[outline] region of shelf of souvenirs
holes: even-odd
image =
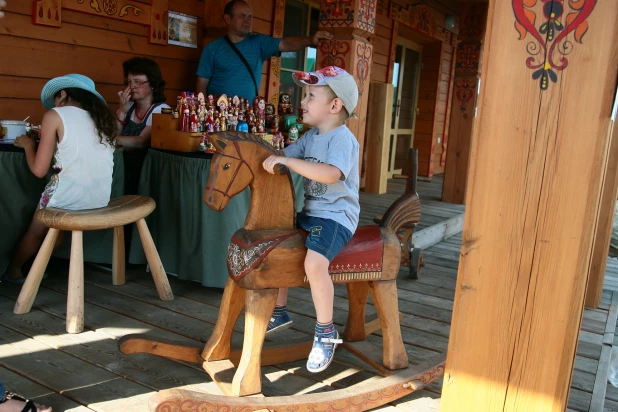
[[[224,131],[239,131],[253,133],[259,135],[277,149],[282,149],[286,146],[295,142],[304,129],[301,109],[294,115],[294,108],[290,102],[290,94],[280,93],[276,111],[274,104],[266,103],[263,97],[257,96],[250,105],[248,100],[237,96],[229,97],[224,94],[218,97],[211,95],[205,96],[201,93],[183,92],[177,99],[176,109],[163,109],[161,114],[153,115],[151,147],[180,151],[197,151],[214,152],[214,148],[208,140],[208,133]]]

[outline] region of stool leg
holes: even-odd
[[[124,230],[124,226],[114,227],[113,248],[112,275],[113,285],[121,285],[125,284],[125,253]]]
[[[83,331],[84,321],[84,275],[83,252],[83,231],[72,231],[72,237],[69,274],[67,308],[66,329],[68,333],[79,333]]]
[[[153,241],[145,220],[143,218],[136,221],[141,241],[158,293],[161,300],[173,300],[174,298],[168,279]]]
[[[59,233],[59,229],[50,228],[45,238],[41,247],[38,252],[17,300],[14,309],[14,314],[24,314],[29,312],[38,291],[39,286],[51,255],[57,238]]]

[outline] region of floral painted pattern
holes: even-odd
[[[539,81],[541,90],[546,90],[551,82],[556,83],[558,79],[557,73],[567,68],[569,61],[567,57],[573,49],[573,44],[567,36],[572,32],[574,41],[581,44],[588,29],[588,19],[598,0],[544,0],[537,6],[538,0],[511,0],[515,17],[515,28],[519,35],[519,40],[524,40],[529,32],[532,37],[525,48],[530,56],[526,60],[526,66],[533,70],[532,79]]]
[[[50,181],[46,186],[41,196],[39,204],[39,208],[42,209],[46,208],[50,201],[58,186],[59,182],[59,174],[62,170],[62,163],[60,155],[57,149],[54,155],[54,161],[52,165],[53,169],[58,171],[58,173],[52,175]]]

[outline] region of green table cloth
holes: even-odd
[[[27,229],[33,217],[42,193],[51,173],[46,178],[40,179],[33,175],[28,167],[24,151],[9,144],[0,144],[0,274],[4,273],[21,238]],[[112,230],[84,232],[84,260],[89,262],[106,263],[112,263]],[[124,172],[121,152],[117,151],[114,156],[114,170],[112,192],[112,197],[122,196],[124,184],[123,180]],[[68,258],[70,253],[70,236],[67,235],[61,248],[54,255]]]
[[[203,286],[223,288],[228,277],[226,261],[228,243],[233,233],[242,227],[249,208],[250,198],[249,188],[231,199],[226,208],[221,212],[216,212],[207,207],[202,199],[210,168],[210,154],[188,154],[150,149],[143,165],[138,194],[152,197],[157,203],[156,209],[146,220],[166,272],[177,275],[181,279],[199,281]],[[130,263],[143,264],[147,261],[135,229],[131,238]],[[302,177],[293,173],[293,181],[296,194],[297,209],[303,208],[304,194]]]

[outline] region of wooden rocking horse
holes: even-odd
[[[250,208],[244,226],[234,234],[229,245],[227,258],[229,273],[216,326],[203,349],[150,340],[143,336],[126,336],[119,344],[122,353],[150,353],[171,358],[200,363],[227,396],[205,394],[182,390],[168,390],[160,392],[151,398],[150,405],[152,411],[204,411],[227,407],[240,410],[367,410],[390,402],[421,388],[443,374],[445,357],[441,355],[420,365],[409,365],[400,330],[396,281],[400,264],[401,250],[395,231],[414,217],[415,212],[403,199],[383,217],[381,226],[359,227],[352,240],[331,263],[329,269],[334,283],[346,283],[350,305],[342,346],[386,376],[381,382],[365,382],[346,389],[326,393],[278,397],[247,396],[261,393],[261,367],[307,358],[313,341],[281,343],[263,348],[268,323],[274,308],[279,288],[309,285],[303,269],[306,251],[303,232],[295,227],[296,211],[291,175],[284,166],[279,168],[279,174],[271,175],[262,168],[262,162],[273,153],[281,154],[258,136],[239,132],[223,132],[209,136],[217,151],[213,158],[204,198],[205,203],[214,210],[222,211],[230,199],[250,186],[251,192]],[[243,308],[245,308],[245,330],[242,350],[233,350],[230,345],[233,328]],[[381,328],[383,338],[382,354],[365,341],[366,336]],[[366,323],[365,307],[370,292],[379,318]]]

